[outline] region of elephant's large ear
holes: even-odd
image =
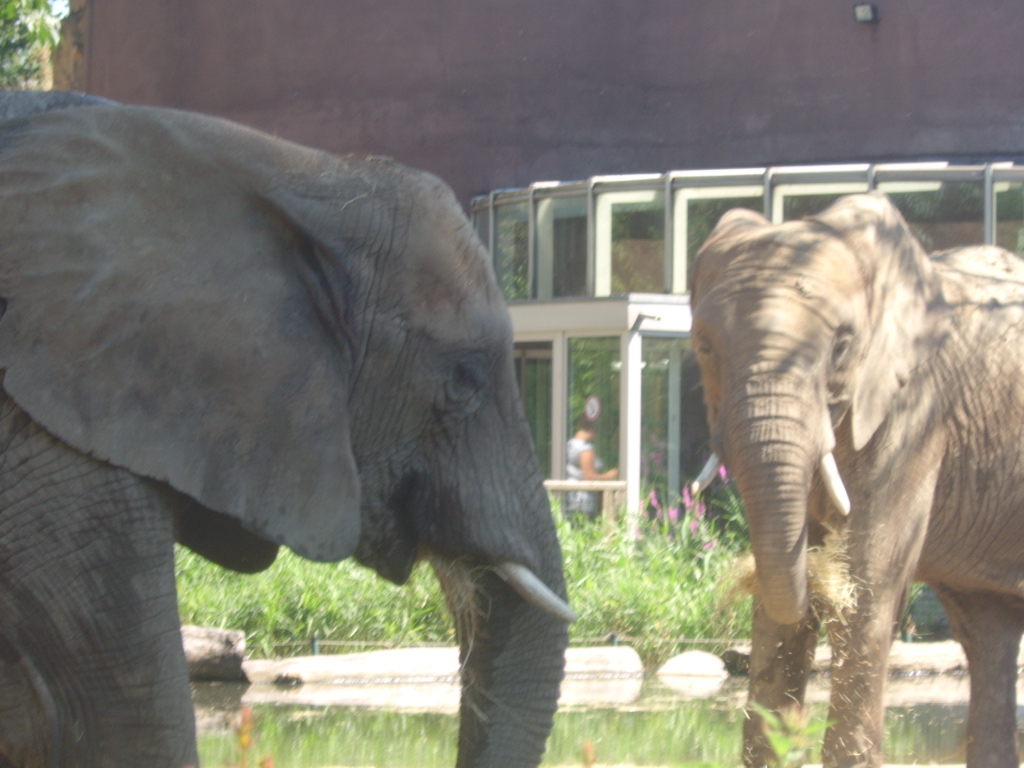
[[[217,121],[159,111],[112,107],[66,110],[0,129],[0,293],[7,307],[0,323],[0,356],[5,391],[42,426],[76,449],[170,485],[212,509],[231,515],[256,533],[314,559],[335,560],[353,553],[359,534],[360,485],[349,436],[348,388],[355,341],[343,270],[346,240],[342,235],[321,243],[308,221],[298,226],[287,207],[267,199],[273,186],[323,177],[323,156]],[[370,183],[353,177],[349,196],[371,198]]]
[[[875,193],[844,198],[815,218],[841,236],[858,261],[866,282],[867,328],[857,331],[866,341],[863,357],[854,377],[851,403],[853,447],[858,450],[867,444],[890,411],[894,399],[922,360],[934,348],[943,329],[941,287],[927,257],[899,212],[883,194]]]
[[[737,238],[770,225],[769,220],[759,213],[747,209],[738,208],[727,211],[722,216],[701,247],[695,259],[689,281],[693,302],[698,301],[703,286],[715,284],[719,274],[741,251],[735,244]]]

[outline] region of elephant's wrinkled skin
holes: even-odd
[[[539,763],[559,695],[568,619],[560,551],[514,379],[510,323],[486,254],[447,187],[434,178],[384,159],[341,158],[291,144],[226,122],[184,112],[105,105],[50,111],[52,96],[42,96],[34,116],[21,95],[20,116],[0,125],[0,367],[0,763],[22,766],[180,767],[195,763],[194,726],[176,610],[173,559],[174,538],[216,561],[245,572],[270,565],[280,544],[318,561],[353,557],[400,584],[418,559],[430,558],[455,614],[464,663],[459,765],[524,766]],[[540,595],[523,600],[524,584]]]
[[[833,647],[830,728],[825,737],[823,760],[829,766],[880,765],[884,718],[883,699],[888,653],[912,578],[935,586],[969,661],[972,682],[966,759],[971,766],[1017,765],[1014,701],[1018,651],[1024,619],[1024,267],[1016,256],[994,247],[963,248],[928,259],[887,197],[876,194],[843,198],[817,217],[775,226],[748,210],[727,213],[704,245],[693,270],[694,345],[702,371],[712,446],[736,479],[749,519],[759,585],[755,608],[750,698],[776,710],[801,703],[820,622],[807,593],[806,552],[831,528],[844,533],[856,598],[854,610],[827,623]],[[752,717],[745,728],[745,761],[763,766],[769,759],[759,717]],[[837,483],[830,495],[825,480],[831,454],[849,497],[849,515],[840,513],[843,495]]]

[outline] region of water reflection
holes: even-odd
[[[401,711],[362,706],[323,706],[298,703],[297,691],[264,685],[197,684],[194,689],[201,730],[200,753],[204,765],[216,767],[238,762],[230,722],[243,704],[254,708],[258,738],[254,755],[272,754],[277,768],[320,768],[324,766],[449,766],[454,764],[458,724],[448,703],[436,711]],[[583,744],[590,743],[600,765],[677,766],[694,764],[739,765],[745,680],[728,680],[713,697],[694,700],[652,678],[639,682],[633,678],[611,682],[624,690],[617,704],[562,706],[556,718],[545,761],[546,766],[581,765]],[[887,763],[963,763],[967,679],[945,676],[893,681],[887,715]],[[814,682],[808,695],[812,716],[823,720],[827,714],[827,684]],[[274,699],[267,687],[285,694]]]

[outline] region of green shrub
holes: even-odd
[[[650,670],[687,645],[712,649],[749,634],[749,599],[730,597],[737,553],[746,546],[746,531],[734,492],[727,487],[711,495],[707,506],[680,500],[675,518],[647,514],[637,527],[620,520],[609,532],[599,523],[569,526],[555,508],[556,523],[562,544],[569,598],[580,619],[570,630],[573,644],[623,643],[634,647]],[[269,570],[252,576],[230,573],[179,547],[177,555],[179,603],[183,623],[245,630],[253,657],[308,654],[314,637],[324,652],[455,642],[454,630],[430,567],[419,565],[406,587],[396,587],[351,560],[335,564],[311,563],[285,550]]]

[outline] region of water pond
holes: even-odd
[[[288,695],[275,698],[236,684],[195,684],[194,691],[200,725],[200,758],[207,768],[244,764],[256,768],[263,757],[270,754],[274,768],[311,768],[365,766],[404,768],[454,765],[458,723],[447,695],[438,696],[436,711],[417,703],[412,712],[391,707],[309,704]],[[624,702],[592,706],[584,704],[563,705],[557,715],[544,766],[584,766],[584,749],[590,750],[598,765],[631,766],[739,766],[745,680],[729,680],[713,695],[698,699],[687,697],[653,679],[620,681],[624,687],[640,686],[639,695],[627,690]],[[943,676],[894,681],[890,688],[887,715],[887,763],[964,763],[963,740],[968,682],[962,677]],[[243,760],[233,726],[243,705],[253,712],[255,742]],[[815,682],[809,694],[813,719],[826,717],[827,683]]]

